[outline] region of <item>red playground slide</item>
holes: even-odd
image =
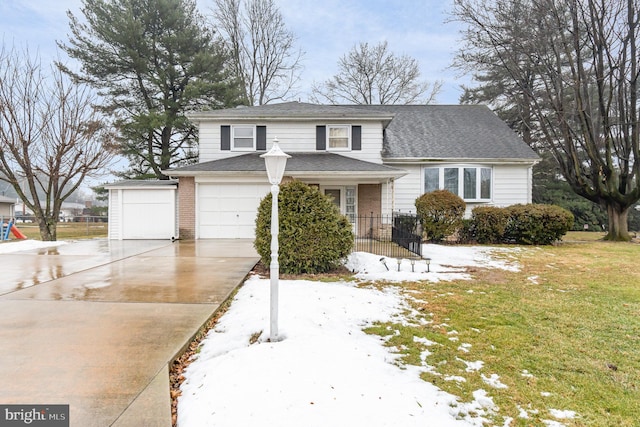
[[[10,229],[13,235],[18,239],[27,239],[27,235],[26,237],[15,225],[11,225],[11,229]]]

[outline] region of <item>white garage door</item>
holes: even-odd
[[[255,220],[259,203],[270,190],[270,186],[266,184],[198,184],[198,212],[199,238],[255,238]]]
[[[169,239],[175,236],[175,190],[169,190],[165,189],[159,190],[136,189],[134,190],[123,190],[122,195],[122,234],[124,239]]]

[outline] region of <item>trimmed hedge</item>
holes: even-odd
[[[487,206],[478,206],[473,209],[470,221],[469,232],[473,239],[477,242],[482,244],[493,243],[498,243],[504,240],[505,232],[509,222],[510,216],[509,212],[505,209],[497,207]]]
[[[533,245],[547,245],[561,239],[568,231],[572,229],[574,218],[572,213],[565,209],[555,205],[535,204],[520,205],[503,208],[484,206],[480,206],[473,209],[471,218],[463,221],[463,226],[459,232],[460,242],[466,243],[475,242],[483,244],[490,243],[515,243]]]
[[[567,210],[558,206],[553,205],[535,204],[529,204],[525,205],[514,205],[507,208],[509,215],[509,221],[505,231],[505,237],[507,240],[522,244],[537,245],[548,245],[558,240],[570,230],[572,229],[574,220],[573,214]]]
[[[279,257],[280,271],[286,274],[319,273],[327,272],[339,266],[342,259],[351,252],[353,245],[353,236],[352,227],[346,216],[342,215],[330,199],[315,188],[298,181],[292,181],[281,186],[278,199],[279,217]],[[260,203],[256,220],[256,238],[253,244],[266,267],[270,264],[271,256],[271,213],[272,197],[269,193]]]
[[[432,192],[424,194],[416,199],[415,203],[417,214],[420,219],[425,234],[427,239],[433,242],[440,242],[449,236],[453,235],[461,226],[466,207],[464,201],[458,196],[446,190],[437,190]]]

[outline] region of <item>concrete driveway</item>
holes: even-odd
[[[259,259],[249,240],[160,241],[123,241],[89,240],[70,243],[53,248],[0,255],[0,377],[4,381],[0,391],[0,404],[70,404],[70,426],[171,426],[168,370],[168,365],[219,306],[239,284]]]

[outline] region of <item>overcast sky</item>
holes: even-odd
[[[376,44],[384,40],[388,41],[389,49],[396,54],[406,54],[419,61],[423,79],[430,81],[440,80],[444,82],[442,93],[437,98],[438,104],[457,104],[461,92],[460,85],[469,81],[455,70],[449,69],[459,37],[457,24],[445,23],[452,0],[276,0],[288,29],[296,35],[298,46],[305,53],[299,99],[306,102],[311,83],[324,81],[336,73],[338,59],[358,43],[365,42]],[[56,40],[66,41],[68,32],[67,9],[79,17],[81,0],[0,0],[0,32],[6,44],[28,45],[31,51],[38,50],[43,61],[48,62],[56,57]],[[197,0],[201,13],[210,15],[214,0]],[[66,54],[59,52],[63,61]]]

